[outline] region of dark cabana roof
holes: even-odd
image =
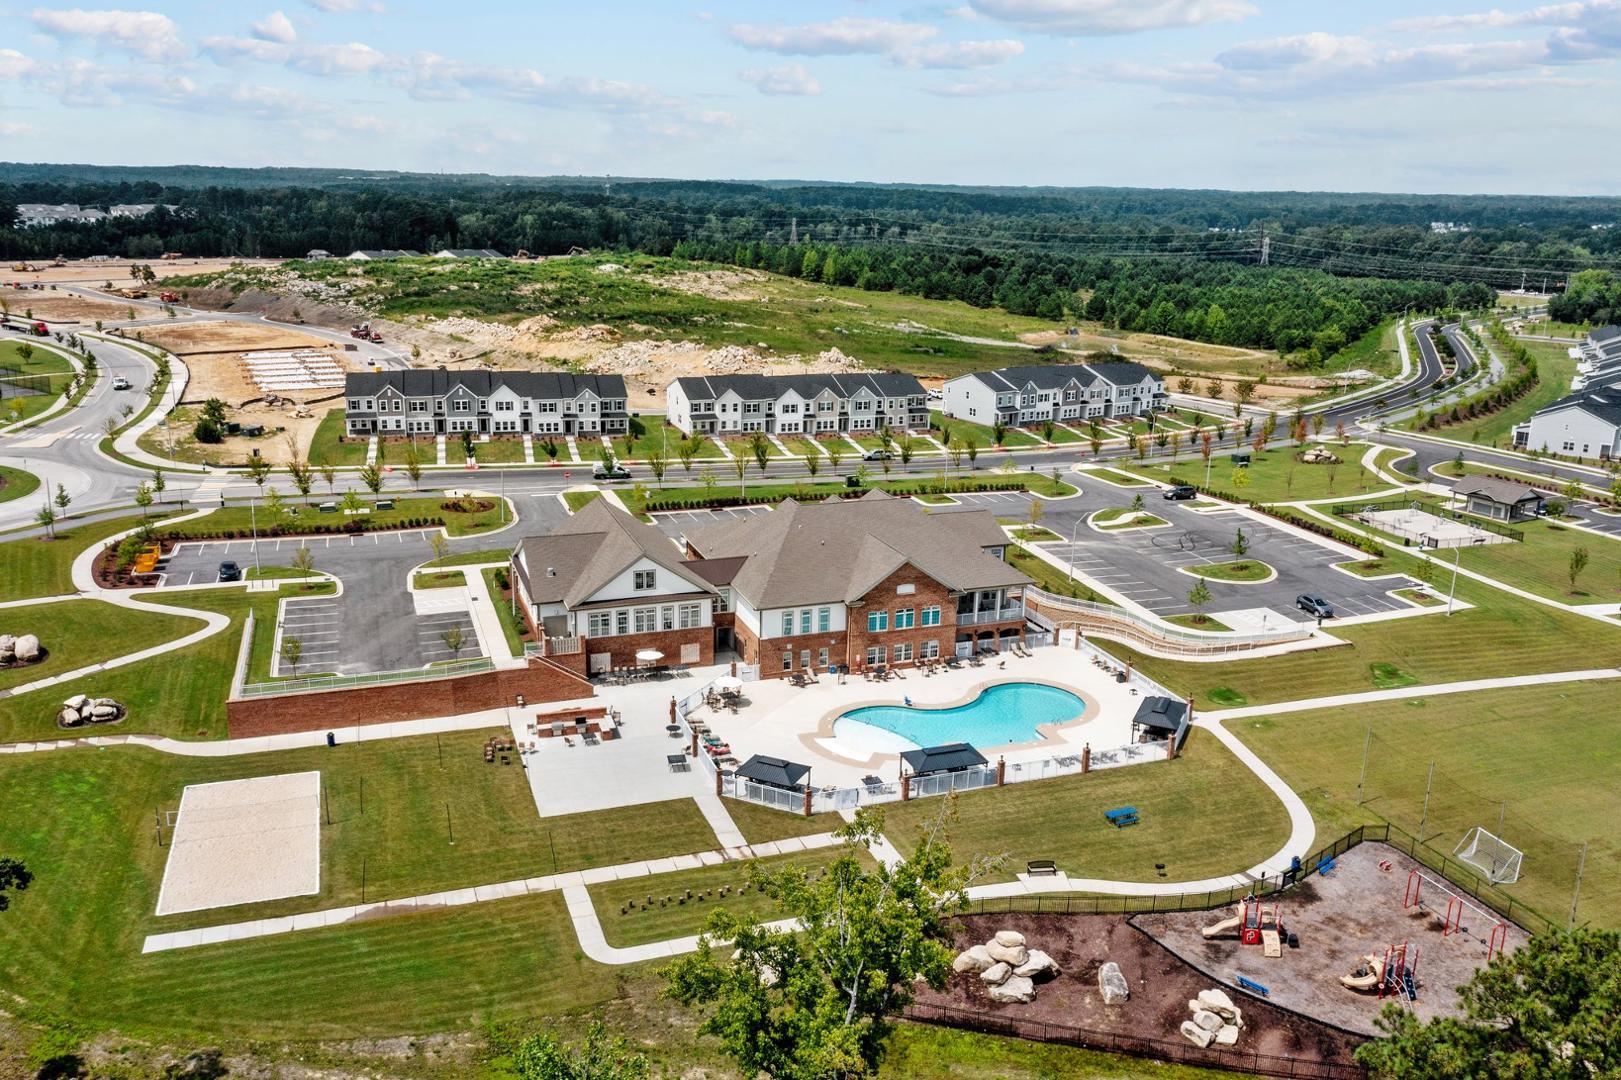
[[[987,759],[968,743],[955,743],[904,752],[900,755],[913,774],[921,776],[933,773],[957,771],[987,763]]]
[[[736,769],[736,776],[767,785],[793,790],[800,790],[800,783],[810,770],[809,766],[774,757],[755,754]]]
[[[1133,720],[1134,725],[1151,729],[1174,733],[1180,726],[1187,712],[1186,702],[1162,696],[1151,696],[1142,701]]]

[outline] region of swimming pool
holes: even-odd
[[[1037,726],[1061,723],[1078,718],[1085,712],[1086,701],[1068,690],[1037,683],[1016,682],[990,686],[971,702],[948,708],[895,705],[869,706],[848,711],[834,720],[834,737],[856,735],[848,725],[863,725],[894,734],[920,748],[965,741],[981,748],[1041,740]]]

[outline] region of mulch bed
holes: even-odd
[[[985,941],[1001,928],[1023,932],[1030,947],[1048,952],[1063,969],[1058,979],[1038,986],[1036,1000],[1028,1004],[993,1003],[978,975],[953,973],[943,993],[921,988],[917,1000],[923,1006],[935,1005],[999,1018],[1051,1023],[1132,1039],[1163,1040],[1179,1051],[1196,1049],[1179,1032],[1180,1023],[1190,1016],[1186,1003],[1200,991],[1219,985],[1119,916],[1010,914],[967,916],[954,920],[958,950]],[[1350,1064],[1353,1051],[1363,1040],[1332,1027],[1244,995],[1229,986],[1224,988],[1244,1012],[1244,1028],[1237,1049],[1241,1055],[1259,1054],[1302,1061]],[[1118,963],[1130,986],[1131,1000],[1121,1005],[1105,1006],[1097,985],[1097,969],[1108,960]]]

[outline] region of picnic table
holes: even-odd
[[[1137,808],[1131,806],[1110,809],[1104,813],[1109,824],[1117,828],[1138,824],[1139,820]]]

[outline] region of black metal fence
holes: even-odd
[[[16,397],[50,393],[52,389],[52,376],[44,374],[24,374],[20,369],[0,365],[0,397]]]
[[[1428,500],[1406,497],[1400,497],[1376,502],[1336,504],[1331,510],[1336,517],[1358,517],[1371,513],[1396,510],[1420,510],[1441,519],[1454,521],[1519,542],[1524,540],[1524,531],[1507,526],[1488,518],[1465,513],[1461,510]],[[1370,523],[1376,529],[1381,527],[1378,522]]]
[[[1302,1057],[1268,1055],[1257,1052],[1215,1047],[1201,1048],[1188,1041],[1157,1039],[933,1004],[913,1004],[901,1014],[910,1021],[1059,1044],[1180,1064],[1247,1072],[1267,1076],[1329,1080],[1360,1080],[1367,1075],[1363,1068],[1351,1061],[1316,1061]]]

